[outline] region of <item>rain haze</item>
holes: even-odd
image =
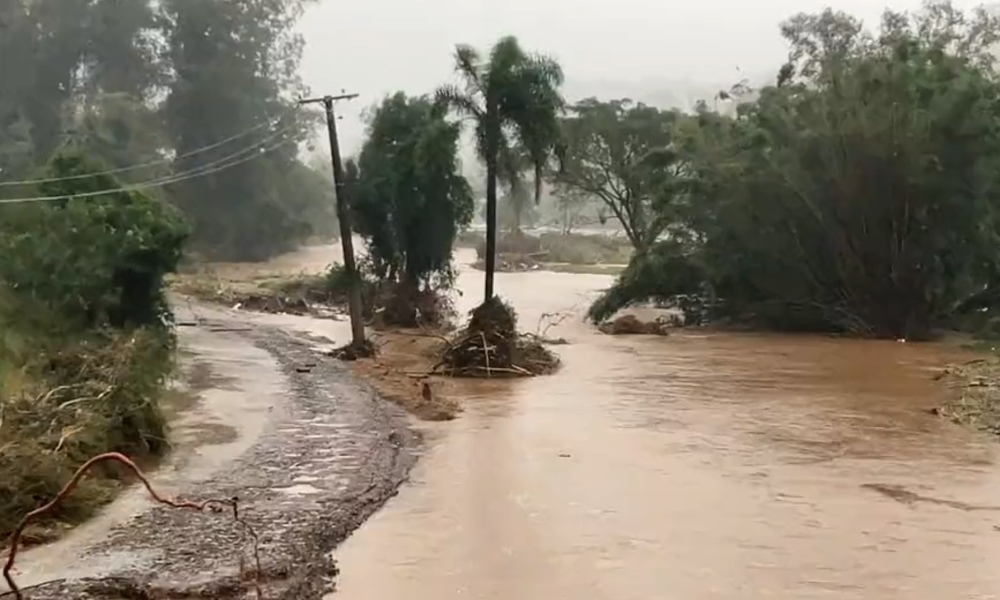
[[[0,600],[119,600],[124,597],[298,600],[915,600],[1000,599],[1000,1],[973,14],[974,0],[575,1],[385,0],[0,0],[0,556]],[[336,95],[340,140],[327,121]]]
[[[697,2],[665,2],[654,0],[619,0],[613,3],[564,0],[510,0],[502,9],[481,0],[431,0],[423,3],[403,0],[374,0],[366,2],[321,2],[310,9],[300,27],[307,40],[301,73],[314,93],[330,93],[345,89],[362,95],[351,105],[342,105],[341,143],[348,154],[357,150],[364,136],[361,112],[383,96],[401,89],[412,94],[427,93],[452,76],[452,53],[457,43],[466,43],[485,50],[500,36],[512,33],[528,48],[558,57],[567,76],[566,92],[570,100],[591,95],[602,97],[629,97],[655,104],[691,103],[715,88],[727,87],[746,77],[755,81],[772,76],[786,56],[786,45],[779,32],[779,23],[798,12],[818,12],[828,7],[844,11],[875,26],[884,10],[910,11],[920,8],[920,0],[909,0],[884,3],[867,0],[767,0],[751,3],[738,0],[704,0]],[[983,2],[959,0],[952,4],[959,9],[972,9]]]

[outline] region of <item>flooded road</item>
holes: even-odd
[[[427,449],[408,487],[339,549],[338,600],[548,599],[555,598],[626,600],[730,598],[1000,599],[1000,472],[995,465],[995,443],[928,414],[944,393],[930,378],[946,362],[969,358],[960,351],[939,346],[770,335],[680,334],[666,338],[614,338],[597,334],[579,319],[592,295],[611,281],[606,277],[546,273],[498,274],[497,290],[519,310],[522,328],[532,331],[544,313],[575,313],[548,334],[567,338],[571,345],[556,347],[566,365],[558,375],[513,383],[469,382],[464,413],[456,422],[426,426]],[[460,278],[463,311],[481,300],[481,273],[466,271]]]

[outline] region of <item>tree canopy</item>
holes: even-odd
[[[357,161],[353,197],[353,221],[355,230],[368,241],[370,256],[380,279],[404,279],[414,284],[427,283],[434,276],[451,277],[452,248],[460,228],[468,225],[472,218],[473,200],[468,183],[459,171],[458,154],[459,125],[447,121],[429,98],[407,96],[399,91],[379,104],[370,120],[367,137]]]
[[[1000,235],[997,177],[1000,149],[1000,87],[987,50],[1000,32],[995,17],[981,11],[967,17],[945,4],[933,4],[914,16],[887,12],[878,33],[866,32],[854,18],[833,11],[793,17],[781,27],[791,46],[790,60],[770,87],[762,89],[731,118],[703,110],[678,125],[678,148],[692,179],[680,208],[671,214],[677,234],[654,248],[654,257],[629,269],[614,290],[593,308],[591,316],[600,319],[624,304],[647,297],[669,299],[700,297],[713,315],[784,328],[832,329],[882,337],[925,338],[935,327],[953,323],[964,305],[996,286]]]
[[[534,171],[536,203],[540,198],[543,170],[556,150],[559,142],[559,116],[565,104],[559,90],[564,80],[561,66],[551,57],[526,53],[514,37],[508,36],[497,41],[485,61],[478,51],[468,45],[458,45],[455,54],[455,67],[463,85],[444,85],[436,91],[436,103],[473,122],[477,153],[486,167],[487,233],[485,296],[488,302],[493,296],[496,252],[497,222],[497,180],[516,181],[523,170],[519,149],[525,154]]]
[[[564,154],[555,180],[566,189],[599,198],[620,223],[629,239],[638,251],[645,252],[673,221],[669,207],[672,202],[677,201],[686,177],[684,164],[674,145],[674,131],[681,114],[673,110],[662,110],[626,99],[603,101],[591,98],[571,106],[570,115],[562,121]]]
[[[3,184],[33,178],[55,153],[66,150],[86,152],[114,169],[156,163],[118,174],[124,183],[150,182],[178,173],[199,176],[160,186],[154,193],[180,207],[192,223],[194,247],[205,255],[228,259],[261,259],[294,247],[311,234],[332,232],[332,193],[319,185],[315,174],[297,159],[300,143],[307,139],[311,120],[291,111],[293,96],[303,91],[297,73],[302,41],[292,28],[308,0],[267,0],[260,2],[207,2],[195,0],[120,0],[112,3],[86,0],[8,0],[0,3],[0,70],[5,76],[0,92],[0,196],[13,199],[31,195],[31,187]]]

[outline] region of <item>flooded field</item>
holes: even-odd
[[[856,341],[814,336],[680,333],[666,338],[609,337],[584,324],[581,316],[592,296],[612,281],[608,276],[536,272],[498,275],[497,290],[519,311],[522,328],[530,331],[558,315],[569,316],[547,333],[571,342],[556,348],[565,363],[558,375],[517,382],[462,382],[459,389],[465,412],[451,423],[423,424],[427,449],[408,486],[336,552],[341,568],[336,597],[345,600],[445,599],[450,598],[541,600],[554,597],[587,599],[812,598],[1000,598],[1000,483],[995,442],[931,415],[946,391],[932,379],[945,363],[971,358],[956,346]],[[258,314],[254,317],[346,342],[346,322]],[[318,271],[336,257],[335,249],[318,247],[284,257],[272,267],[290,271]],[[464,268],[459,281],[462,313],[481,301],[481,273]],[[471,263],[475,253],[461,251],[459,262]]]
[[[550,332],[572,342],[558,348],[566,366],[555,376],[511,383],[469,382],[463,399],[465,414],[455,422],[425,426],[429,446],[408,487],[336,552],[342,569],[336,596],[344,600],[566,598],[622,600],[664,598],[1000,598],[1000,532],[1000,479],[993,442],[929,414],[944,392],[931,378],[944,363],[968,358],[960,349],[939,346],[777,335],[681,334],[665,338],[613,338],[595,333],[578,318],[594,293],[611,282],[608,277],[545,273],[498,274],[497,288],[520,312],[522,327],[532,330],[545,313],[575,313]],[[460,280],[463,310],[480,301],[481,274],[466,270]]]

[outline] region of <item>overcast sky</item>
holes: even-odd
[[[334,93],[344,89],[362,94],[359,99],[341,105],[341,137],[345,155],[355,152],[364,134],[359,111],[396,89],[415,94],[429,92],[452,77],[452,53],[456,43],[468,43],[485,49],[501,35],[515,34],[525,47],[558,57],[575,89],[593,86],[614,91],[620,84],[624,96],[632,93],[637,84],[655,90],[685,80],[714,84],[739,81],[741,73],[752,74],[775,72],[787,54],[777,28],[780,22],[796,12],[817,12],[830,5],[876,24],[883,9],[908,10],[919,8],[921,0],[895,0],[885,3],[874,0],[507,0],[322,0],[308,12],[301,26],[307,43],[301,72],[315,94]],[[982,1],[954,0],[954,6],[968,10]]]

